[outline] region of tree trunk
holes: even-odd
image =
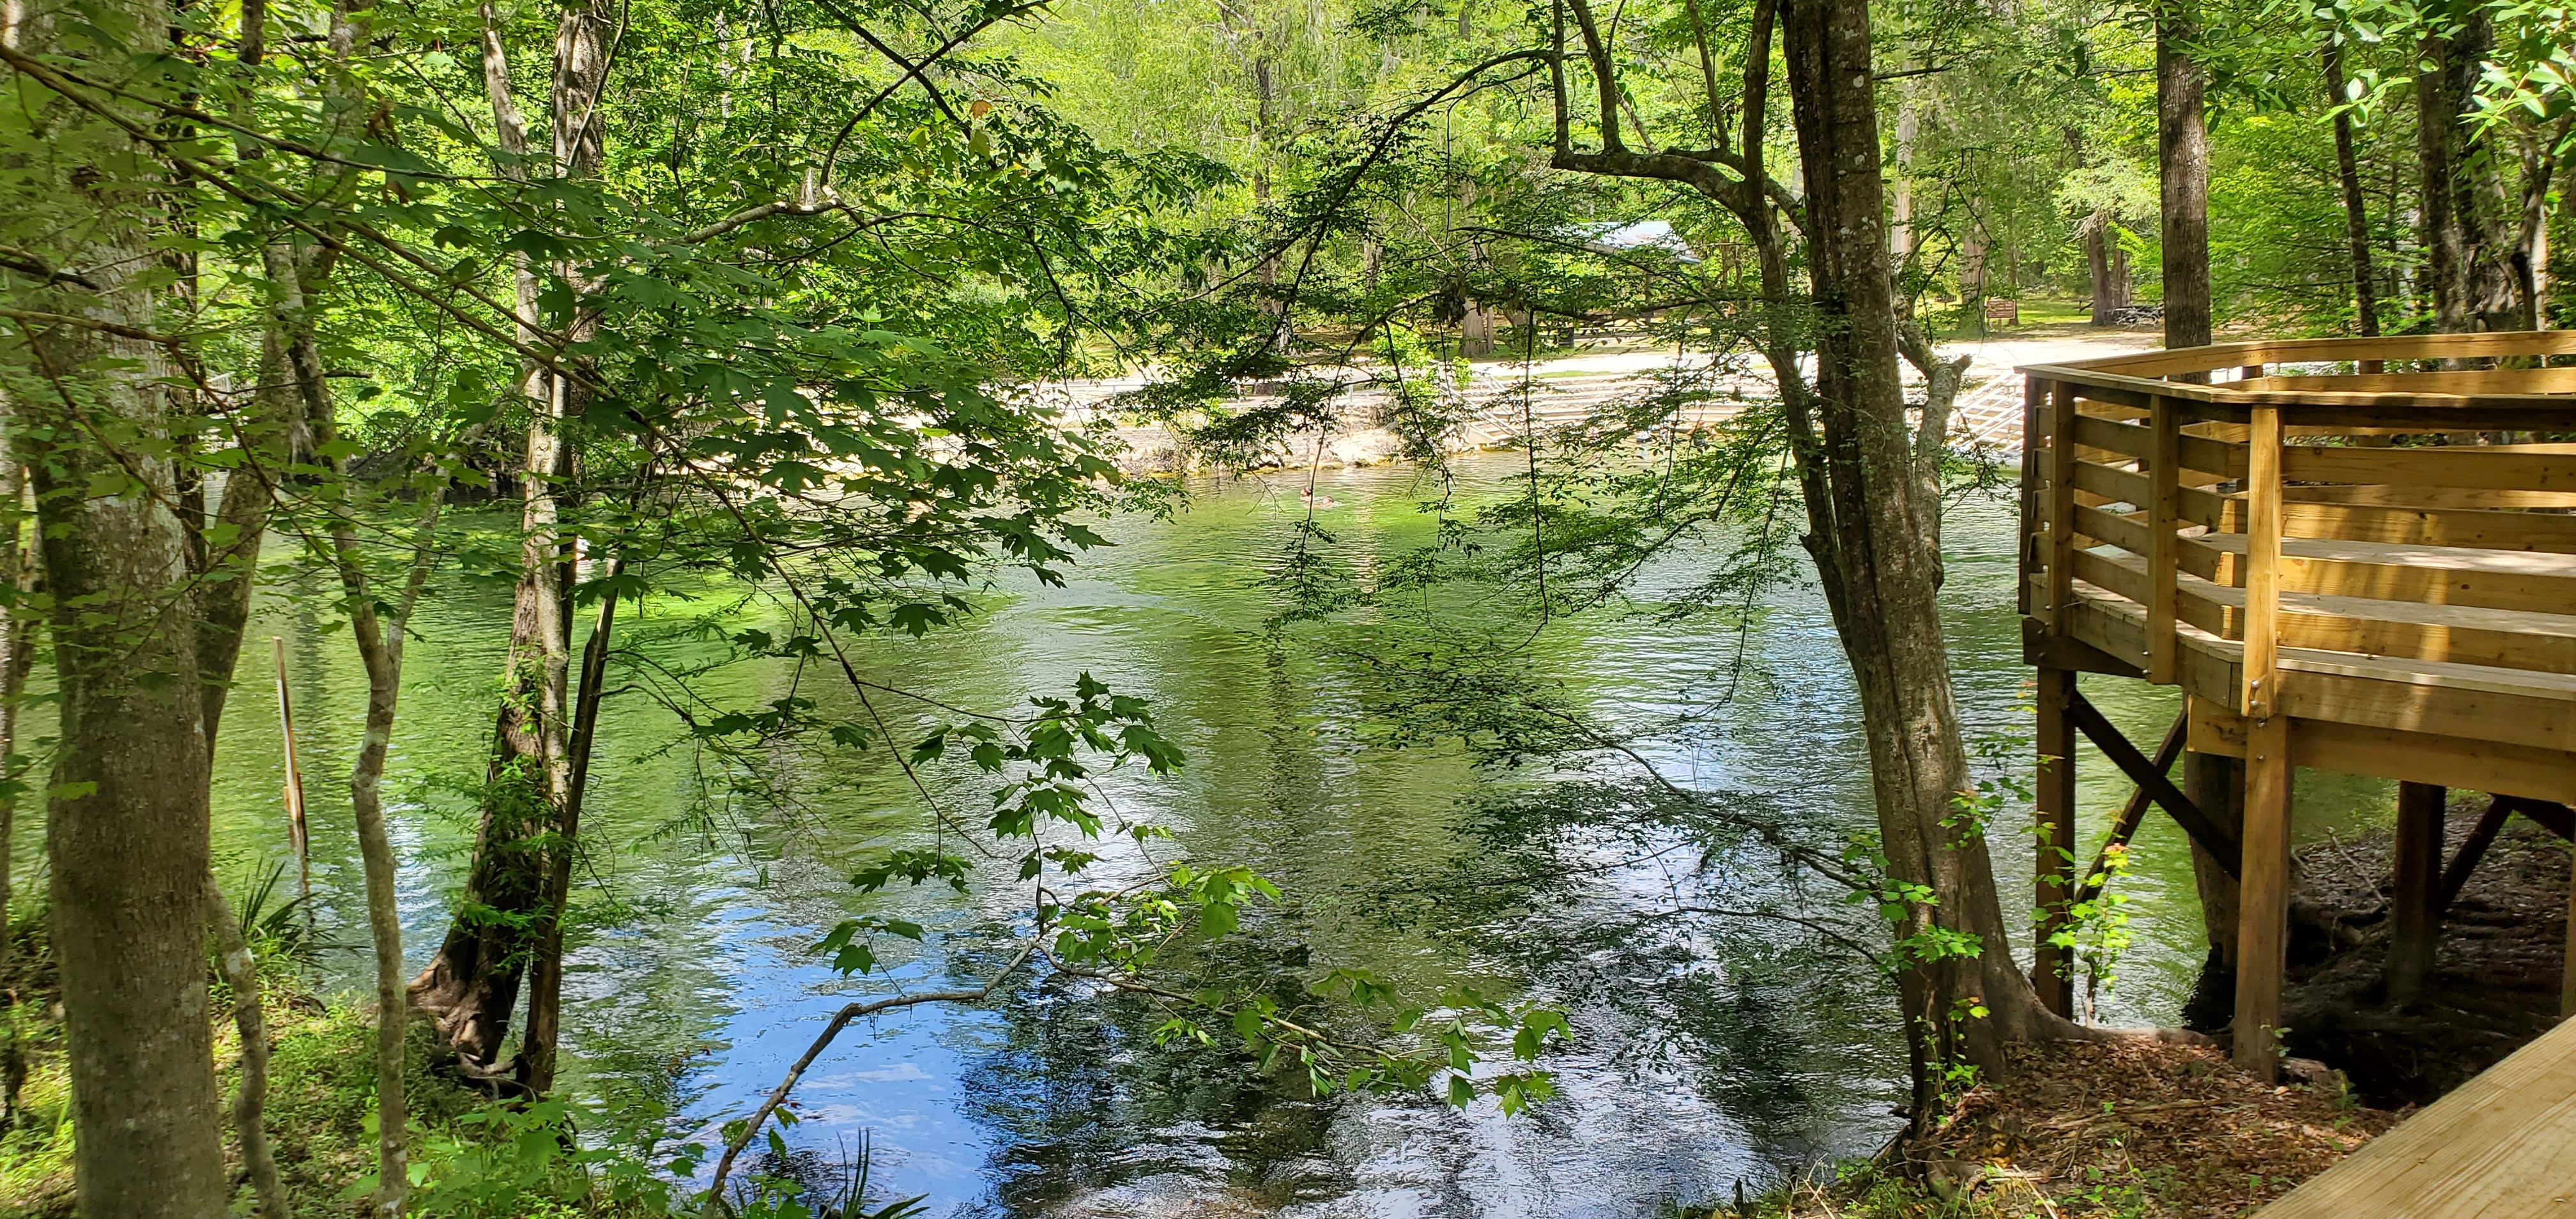
[[[2117,306],[2114,302],[2110,253],[2112,244],[2106,232],[2107,222],[2097,216],[2086,232],[2086,249],[2091,287],[2091,325],[2111,325]]]
[[[2353,271],[2358,334],[2366,337],[2379,335],[2376,294],[2369,240],[2368,212],[2358,168],[2353,125],[2349,111],[2341,109],[2346,101],[2339,43],[2330,37],[2321,51],[2322,68],[2329,104],[2338,108],[2333,121],[2339,181],[2345,210],[2347,237]]]
[[[397,886],[398,868],[383,814],[381,787],[400,692],[402,657],[409,621],[431,569],[433,536],[445,492],[444,484],[422,496],[412,560],[389,626],[378,617],[383,600],[371,584],[357,522],[352,518],[346,457],[329,457],[330,475],[320,495],[330,509],[328,558],[335,567],[350,608],[352,637],[369,680],[362,743],[350,779],[353,814],[359,841],[377,985],[375,1056],[377,1097],[378,1189],[370,1204],[377,1219],[400,1219],[408,1193],[406,1039],[409,1021]],[[323,451],[337,454],[338,433],[326,382],[317,375],[302,380],[303,395],[318,405],[310,420]]]
[[[12,975],[14,960],[14,923],[10,916],[14,897],[13,867],[17,803],[13,782],[19,778],[15,751],[21,702],[35,660],[37,619],[17,611],[0,612],[0,985]],[[26,469],[14,456],[0,457],[0,503],[5,503],[5,530],[0,530],[0,580],[15,590],[21,600],[34,591],[34,568],[19,518],[26,491]],[[0,995],[0,1135],[15,1128],[21,1089],[26,1072],[24,1050],[18,1039],[19,1022],[14,1008],[22,1000],[14,985]],[[11,418],[9,450],[14,451],[18,422]]]
[[[1786,58],[1806,183],[1806,218],[1819,347],[1814,405],[1823,497],[1809,492],[1810,547],[1860,693],[1883,848],[1892,880],[1929,887],[1933,901],[1908,903],[1897,933],[1905,948],[1898,982],[1916,1068],[1916,1118],[1930,1116],[1935,1063],[1963,1060],[2000,1073],[2003,1042],[2057,1029],[2013,957],[1985,840],[1957,815],[1972,792],[1937,605],[1938,557],[1919,532],[1918,482],[1897,367],[1899,338],[1888,263],[1878,127],[1871,77],[1871,25],[1866,0],[1815,0],[1790,7],[1786,23]]]
[[[559,528],[574,469],[565,424],[579,414],[580,389],[571,378],[532,363],[523,367],[523,385],[531,410],[524,467],[522,572],[515,598],[506,693],[497,716],[494,751],[466,895],[438,953],[410,987],[413,1002],[431,1014],[470,1074],[493,1076],[516,1002],[530,939],[522,929],[543,905],[548,852],[572,849],[555,831],[569,787],[570,622],[574,552]],[[596,174],[604,145],[594,104],[604,81],[604,22],[594,7],[569,7],[558,22],[552,94],[554,163],[567,178]],[[485,75],[505,153],[525,149],[525,127],[513,100],[496,18],[486,5]],[[518,280],[522,338],[534,340],[538,307],[535,276],[523,266]],[[576,342],[589,329],[580,305],[562,328]],[[558,267],[579,294],[585,283],[577,268]]]
[[[2466,17],[2452,34],[2427,36],[2419,41],[2416,92],[2424,235],[2429,264],[2427,272],[2436,332],[2454,333],[2480,329],[2511,329],[2521,321],[2511,260],[2515,243],[2508,232],[2501,164],[2473,121],[2477,76],[2493,41],[2493,24],[2482,8]]]
[[[563,971],[563,924],[569,901],[573,854],[570,849],[558,849],[549,861],[543,923],[538,949],[531,962],[528,1019],[520,1061],[521,1080],[532,1093],[543,1096],[553,1089],[558,1062]],[[578,697],[569,741],[570,775],[558,836],[565,845],[577,842],[578,829],[613,635],[616,597],[602,597],[593,630],[583,650]],[[608,572],[612,578],[622,569],[622,560],[612,560]]]
[[[2186,47],[2201,36],[2198,0],[2162,0],[2156,11],[2158,130],[2165,347],[2172,348],[2203,346],[2211,343],[2213,311],[2208,239],[2208,151],[2204,106],[2205,70],[2190,59]]]
[[[206,883],[206,917],[216,943],[220,968],[234,997],[234,1018],[241,1045],[239,1072],[232,1114],[246,1174],[253,1185],[261,1219],[291,1219],[292,1209],[264,1128],[264,1109],[270,1056],[255,959],[246,942],[235,911],[210,876]]]
[[[10,396],[31,425],[17,437],[36,485],[41,560],[52,605],[60,724],[47,820],[52,928],[58,958],[71,1081],[77,1207],[84,1216],[198,1219],[223,1213],[227,1197],[213,1060],[204,935],[210,827],[190,538],[178,513],[165,379],[175,372],[164,346],[128,336],[155,328],[160,267],[153,243],[157,183],[134,169],[156,159],[107,120],[64,106],[24,118],[51,127],[50,159],[3,204],[53,222],[27,229],[59,235],[45,261],[81,271],[96,290],[63,284],[27,293],[29,307],[127,329],[127,336],[70,323],[31,331],[26,356],[9,359]],[[83,17],[139,54],[158,52],[175,18],[166,3],[109,0]],[[55,18],[40,15],[20,32],[31,54],[77,53],[96,33],[59,47]],[[22,79],[11,104],[41,108],[46,94]],[[141,105],[110,101],[146,130],[160,116]],[[89,440],[91,430],[131,437],[121,454]]]

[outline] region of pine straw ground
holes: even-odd
[[[1914,1150],[1922,1180],[1901,1180],[1892,1172],[1864,1172],[1836,1186],[1800,1187],[1749,1211],[1801,1219],[1929,1219],[1936,1216],[1988,1219],[2091,1216],[2143,1219],[2235,1219],[2282,1195],[2395,1124],[2402,1114],[2360,1107],[2339,1075],[2323,1075],[2319,1083],[2268,1086],[2232,1067],[2218,1048],[2141,1039],[2041,1047],[2017,1054],[2015,1079],[2008,1086],[1979,1086],[1958,1099],[1931,1145]],[[1730,1216],[1735,1208],[1719,1206],[1710,1216]]]

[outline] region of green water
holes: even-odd
[[[959,1215],[1185,1214],[1204,1201],[1294,1216],[1642,1216],[1874,1146],[1890,1129],[1901,1061],[1878,983],[1843,954],[1779,924],[1649,917],[1676,895],[1712,892],[1688,851],[1566,874],[1640,853],[1605,830],[1513,847],[1559,872],[1533,881],[1494,866],[1491,807],[1559,783],[1636,779],[1625,763],[1505,775],[1481,770],[1456,746],[1394,747],[1374,617],[1270,631],[1276,595],[1259,582],[1302,510],[1292,481],[1201,485],[1177,521],[1122,520],[1062,589],[1007,584],[962,628],[868,644],[858,658],[871,679],[968,708],[1003,709],[1087,673],[1152,700],[1162,729],[1190,755],[1176,779],[1116,771],[1101,786],[1123,812],[1171,827],[1161,855],[1255,864],[1291,898],[1199,964],[1232,977],[1312,977],[1335,965],[1367,965],[1426,998],[1457,982],[1567,1003],[1582,1036],[1556,1063],[1565,1095],[1529,1117],[1397,1099],[1319,1103],[1272,1084],[1230,1054],[1162,1050],[1145,1035],[1160,1017],[1055,980],[1026,980],[985,1011],[928,1006],[852,1029],[799,1087],[794,1170],[837,1161],[869,1139],[881,1183]],[[857,863],[930,834],[922,796],[881,756],[774,748],[757,775],[675,744],[674,717],[641,688],[669,681],[635,669],[607,711],[585,827],[593,851],[569,969],[566,1026],[590,1137],[670,1147],[750,1108],[833,1009],[855,996],[982,976],[1025,912],[1025,892],[1002,883],[857,898],[844,881]],[[1510,656],[1512,668],[1612,722],[1667,727],[1640,749],[1678,782],[1765,803],[1832,832],[1868,823],[1865,758],[1845,668],[1819,598],[1787,588],[1748,634],[1610,613],[1554,626],[1526,648],[1491,606],[1442,607],[1449,644]],[[285,637],[314,824],[313,886],[322,927],[361,940],[359,868],[344,795],[364,686],[345,634],[284,597],[264,598],[217,763],[218,868],[231,886],[285,854],[279,736],[266,639]],[[408,952],[417,966],[439,935],[470,837],[466,798],[490,734],[508,590],[444,579],[419,618],[389,771]],[[1953,517],[1947,625],[1971,733],[2027,737],[2028,671],[2019,664],[2009,507],[1971,503]],[[2159,816],[2138,835],[2132,946],[2102,1007],[2106,1023],[2172,1023],[2204,953],[2183,837]],[[1323,474],[1321,519],[1362,564],[1429,539],[1415,475],[1380,468]],[[880,979],[839,980],[808,949],[825,928],[861,909],[920,920],[933,934]],[[764,662],[717,669],[696,684],[713,704],[805,695],[833,713],[862,714],[833,674]],[[721,645],[675,632],[739,591],[710,587],[698,601],[653,601],[631,627],[662,666],[720,657]],[[2299,792],[2302,833],[2342,832],[2387,815],[2383,788],[2309,776]],[[2170,692],[2096,679],[2086,691],[2147,748],[2174,713]],[[1837,893],[1719,867],[1726,890],[1845,916]],[[2127,788],[2090,754],[2081,761],[2087,849]],[[970,777],[927,769],[929,795],[973,823],[985,797]],[[2029,892],[2025,840],[1997,836],[2008,895]],[[900,739],[931,721],[928,708],[896,698],[879,705]],[[319,966],[326,988],[362,990],[358,953]],[[785,810],[733,790],[754,777],[792,798]]]

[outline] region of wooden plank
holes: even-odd
[[[2137,504],[2150,495],[2150,482],[2144,475],[2096,463],[2078,462],[2071,479],[2075,488],[2101,496],[2105,502]]]
[[[2282,406],[2285,418],[2299,426],[2321,429],[2317,434],[2353,434],[2373,430],[2395,433],[2495,431],[2515,430],[2554,431],[2567,427],[2570,406],[2563,395],[2505,395],[2471,398],[2377,394],[2258,393],[2246,395],[2248,406],[2266,404]]]
[[[2023,620],[2023,643],[2024,663],[2036,667],[2057,667],[2083,672],[2095,672],[2132,679],[2143,679],[2143,670],[2116,657],[2072,635],[2060,636],[2050,634],[2044,624],[2031,617]]]
[[[2398,657],[2553,674],[2576,674],[2576,616],[2284,592],[2278,630],[2284,647],[2379,657]],[[2186,571],[2177,581],[2178,619],[2222,638],[2242,639],[2243,592]],[[2123,565],[2143,568],[2136,560]]]
[[[2281,476],[2300,482],[2423,486],[2459,489],[2562,491],[2576,490],[2576,464],[2557,454],[2521,452],[2475,446],[2449,446],[2429,448],[2371,448],[2301,445],[2288,448],[2281,458]]]
[[[2115,818],[2111,830],[2078,884],[2076,892],[2085,899],[2102,887],[2110,867],[2110,852],[2115,845],[2125,848],[2155,800],[2145,785],[2136,785]],[[2148,764],[2159,775],[2169,774],[2174,763],[2182,752],[2187,732],[2188,712],[2178,713]],[[2196,795],[2187,789],[2184,794],[2194,806],[2206,809]],[[2213,814],[2207,819],[2226,828]]]
[[[2025,617],[2033,614],[2029,578],[2044,560],[2035,541],[2040,532],[2037,468],[2033,450],[2041,433],[2041,412],[2048,390],[2046,381],[2038,378],[2026,378],[2021,432],[2024,442],[2018,466],[2019,490],[2019,524],[2017,558],[2022,578],[2016,582],[2016,611]]]
[[[2576,1021],[2553,1029],[2260,1212],[2260,1219],[2544,1219],[2563,1219],[2576,1211],[2576,1191],[2569,1178],[2571,1159],[2576,1159]]]
[[[2499,394],[2576,393],[2576,368],[2453,370],[2414,373],[2274,375],[2241,386],[2247,390],[2431,393],[2471,396]]]
[[[2093,550],[2081,550],[2074,553],[2072,569],[2077,579],[2118,595],[2143,606],[2149,597],[2144,572]]]
[[[2289,656],[2337,659],[2287,659],[2279,706],[2284,713],[2313,719],[2564,751],[2576,742],[2576,707],[2564,692],[2479,679],[2461,680],[2457,672],[2524,678],[2536,682],[2558,676],[2442,664],[2429,661],[2378,661],[2338,654],[2297,651]],[[2475,789],[2478,784],[2450,783]]]
[[[2485,790],[2564,802],[2576,794],[2576,755],[2558,750],[2314,720],[2300,720],[2293,744],[2293,765],[2397,780],[2441,784],[2468,790]],[[2210,700],[2194,699],[2187,747],[2192,751],[2241,758],[2245,752],[2247,721]]]
[[[2071,636],[2131,670],[2129,676],[2143,679],[2145,659],[2143,607],[2080,583]],[[2177,687],[2204,697],[2233,701],[2240,678],[2241,643],[2219,639],[2205,631],[2185,625],[2177,629],[2183,638],[2182,661]]]
[[[2414,782],[2400,782],[2393,844],[2394,866],[2390,944],[2383,969],[2387,995],[2392,1002],[2405,1003],[2417,997],[2430,970],[2440,927],[2441,872],[2447,787]]]
[[[2384,485],[2286,488],[2285,497],[2305,501],[2381,505],[2396,507],[2461,510],[2552,510],[2576,508],[2576,492],[2475,490],[2441,487],[2407,487]]]
[[[2150,408],[2149,419],[2162,419],[2168,422],[2140,424],[2117,423],[2081,414],[2075,423],[2080,444],[2141,461],[2152,461],[2162,436],[2170,439],[2180,451],[2180,467],[2208,475],[2211,482],[2243,477],[2247,460],[2243,446],[2179,432],[2178,416],[2173,399],[2159,397],[2154,400],[2161,408]]]
[[[2035,798],[2036,840],[2035,898],[2041,915],[2031,979],[2044,1005],[2059,1016],[2073,1015],[2071,955],[2050,940],[2065,926],[2069,887],[2073,879],[2076,826],[2076,775],[2074,735],[2068,709],[2079,694],[2074,671],[2044,668],[2037,673],[2037,765]]]
[[[2047,563],[2049,623],[2062,635],[2066,608],[2072,600],[2073,558],[2076,549],[2074,520],[2077,456],[2072,422],[2077,412],[2073,387],[2059,382],[2051,387],[2051,473],[2046,515],[2050,550]]]
[[[2495,796],[2465,839],[2461,847],[2443,871],[2438,901],[2440,909],[2446,912],[2472,877],[2480,863],[2505,824],[2511,810],[2510,800],[2504,796]]]
[[[2513,551],[2315,539],[2275,540],[2274,578],[2279,589],[2335,596],[2544,613],[2576,607],[2576,555],[2539,551]],[[2254,563],[2244,556],[2257,534],[2210,534],[2184,540],[2183,568],[2218,583],[2240,585],[2250,579]]]
[[[2127,547],[2144,555],[2147,571],[2146,624],[2149,680],[2161,684],[2173,682],[2179,663],[2179,641],[2175,632],[2179,545],[2176,534],[2180,524],[2180,423],[2169,399],[2157,398],[2150,426],[2154,444],[2147,471],[2152,488],[2146,508],[2146,545]]]
[[[2576,815],[2567,806],[2549,801],[2509,796],[2502,797],[2510,811],[2523,816],[2560,839],[2576,841]]]
[[[2066,708],[2068,720],[2098,747],[2109,760],[2170,814],[2194,841],[2222,863],[2231,876],[2238,873],[2241,848],[2237,841],[2193,803],[2161,770],[2153,766],[2106,718],[2077,692],[2071,696]]]
[[[2149,548],[2151,537],[2148,526],[2132,516],[2080,505],[2076,509],[2077,531],[2080,538],[2088,538],[2135,553],[2144,554]]]
[[[2147,458],[2153,450],[2153,438],[2149,428],[2141,424],[2116,422],[2080,413],[2075,420],[2075,434],[2080,444],[2135,459]]]
[[[2259,719],[2270,716],[2277,695],[2278,599],[2281,588],[2281,535],[2282,423],[2277,407],[2255,407],[2249,436],[2248,499],[2248,531],[2242,536],[2245,544],[2246,627],[2244,633],[2243,682],[2239,709]]]
[[[2513,355],[2555,355],[2576,353],[2576,331],[2508,331],[2461,334],[2355,337],[2255,341],[2121,355],[2041,367],[2110,372],[2141,378],[2169,376],[2173,372],[2205,371],[2254,363],[2322,363],[2364,359],[2387,360],[2457,359]]]
[[[2240,882],[2239,951],[2233,1031],[2233,1059],[2239,1067],[2267,1081],[2277,1076],[2281,985],[2286,966],[2288,874],[2290,849],[2292,765],[2290,758],[2291,719],[2286,714],[2253,718],[2249,726]]]
[[[2312,500],[2314,493],[2381,489],[2285,487],[2284,532],[2288,538],[2326,538],[2366,542],[2576,553],[2576,516],[2489,509],[2444,509],[2427,506],[2393,506]],[[2210,519],[2190,518],[2224,532],[2244,531],[2243,499],[2211,497],[2217,508]],[[2472,500],[2501,493],[2463,492]]]

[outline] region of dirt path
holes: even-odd
[[[1529,430],[1577,424],[1609,404],[1649,392],[1656,374],[1675,367],[1704,368],[1708,358],[1628,345],[1603,344],[1602,349],[1555,356],[1528,363],[1505,359],[1472,362],[1459,404],[1468,420],[1455,439],[1460,451],[1511,445]],[[2018,365],[2082,359],[2154,349],[2161,339],[2153,330],[2099,328],[2075,323],[2027,327],[1938,345],[1945,356],[1970,355],[1972,359],[1957,405],[1959,443],[1992,453],[2011,454],[2020,451],[2021,381],[2012,370]],[[1276,459],[1279,465],[1374,465],[1394,459],[1401,447],[1393,432],[1372,424],[1292,438]],[[1119,429],[1130,450],[1124,463],[1132,473],[1178,469],[1184,459],[1169,432],[1157,426]],[[1145,384],[1145,376],[1067,382],[1044,388],[1079,416]],[[1384,390],[1355,387],[1344,400],[1345,418],[1379,419],[1390,403]],[[1726,380],[1745,397],[1767,396],[1772,380],[1758,361],[1749,361]],[[1716,422],[1738,409],[1724,400],[1691,407],[1686,416],[1694,423]],[[1237,401],[1256,406],[1278,397],[1257,388]],[[1909,384],[1919,381],[1910,366],[1902,370]]]

